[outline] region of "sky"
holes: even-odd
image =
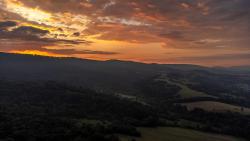
[[[194,64],[208,66],[229,66],[250,65],[250,0],[0,0],[0,52],[42,55],[46,56],[69,57],[75,57],[98,60],[108,60],[112,59],[136,61],[148,63],[177,64]]]

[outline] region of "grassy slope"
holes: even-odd
[[[163,76],[160,78],[156,80],[165,81],[170,84],[176,85],[182,88],[179,92],[178,94],[183,98],[187,98],[198,97],[213,97],[205,93],[194,90],[191,89],[186,86],[186,85],[179,83],[171,81],[167,78],[168,77]]]
[[[191,89],[184,85],[176,83],[183,89],[178,93],[181,95],[182,98],[199,97],[212,97],[202,92],[196,91]]]
[[[141,128],[139,129],[142,134],[142,137],[137,139],[137,141],[244,141],[244,140],[236,138],[229,136],[206,133],[198,131],[186,129],[178,128],[166,127],[163,127],[159,128]],[[132,139],[128,137],[124,137],[123,136],[122,141],[129,141]]]
[[[209,101],[205,101],[201,102],[195,102],[182,104],[187,106],[189,110],[191,110],[195,108],[199,108],[209,111],[223,112],[228,111],[237,112],[245,114],[250,114],[250,109],[248,108],[244,108],[243,112],[242,110],[241,112],[241,107],[232,105],[219,102]]]

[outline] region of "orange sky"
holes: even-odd
[[[0,0],[0,51],[5,52],[54,56],[76,57],[101,60],[113,59],[138,61],[150,63],[183,63],[204,65],[211,66],[221,66],[250,65],[249,28],[250,19],[249,8],[250,2],[247,0],[148,0]]]

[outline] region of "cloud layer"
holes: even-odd
[[[234,59],[235,66],[242,64],[242,60],[248,60],[248,57],[239,58],[239,54],[250,53],[250,29],[250,11],[249,9],[250,1],[246,0],[28,0],[0,0],[0,51],[9,51],[36,50],[54,53],[61,55],[66,55],[86,58],[101,59],[125,59],[151,62],[168,63],[181,63],[186,61],[185,58],[196,58],[198,64],[207,65],[203,59],[199,59],[200,56],[227,56],[227,54],[233,54],[230,59],[222,59],[219,57],[210,60],[220,61],[219,65],[223,65]],[[14,43],[20,47],[13,48]],[[156,60],[171,60],[169,61],[154,61]],[[30,47],[24,47],[26,43]]]

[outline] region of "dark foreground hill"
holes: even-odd
[[[81,59],[71,58],[57,58],[25,55],[0,53],[0,59],[1,57],[0,65],[2,66],[0,72],[0,78],[4,79],[13,80],[45,81],[49,80],[65,82],[73,83],[79,85],[85,86],[108,87],[113,87],[114,85],[123,87],[130,87],[133,83],[138,81],[138,80],[154,76],[162,72],[166,72],[180,68],[189,69],[206,69],[198,66],[180,65],[176,65],[167,66],[169,65],[146,64],[139,63],[133,62],[128,62],[115,60],[105,61],[97,61]]]
[[[199,85],[217,86],[218,87],[221,85],[228,88],[223,88],[223,93],[228,93],[225,91],[231,91],[231,87],[243,87],[249,84],[249,79],[250,73],[244,71],[244,73],[239,70],[237,72],[231,71],[227,68],[209,68],[193,65],[169,65],[147,64],[114,60],[106,61],[98,61],[70,58],[57,58],[37,56],[14,54],[0,53],[0,79],[4,80],[23,81],[55,81],[68,83],[84,87],[93,88],[102,91],[111,91],[133,94],[137,93],[136,89],[138,89],[137,84],[143,81],[163,75],[171,79],[182,79],[190,82],[189,85],[194,82],[197,83],[203,83]],[[249,89],[245,88],[243,91],[244,93],[249,92]],[[215,89],[214,94],[218,93]],[[202,87],[198,89],[206,89]]]
[[[169,65],[147,64],[114,60],[108,61],[97,61],[72,58],[56,58],[36,56],[12,54],[0,53],[0,140],[7,141],[11,140],[24,141],[53,141],[57,140],[66,141],[101,141],[118,141],[121,134],[139,138],[142,130],[137,130],[137,127],[151,127],[166,126],[193,129],[206,132],[236,136],[241,138],[250,139],[250,117],[248,111],[250,107],[250,81],[249,72],[241,69],[217,68],[210,68],[192,65]],[[206,104],[207,106],[197,104],[197,103]]]

